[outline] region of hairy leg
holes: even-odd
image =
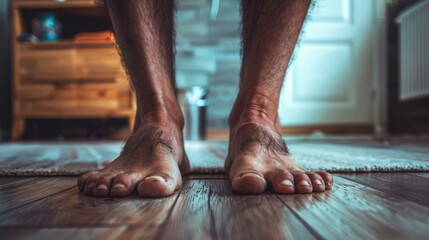
[[[105,0],[104,4],[108,11],[121,52],[123,60],[129,74],[136,93],[137,111],[135,126],[132,134],[126,142],[120,156],[102,170],[87,173],[81,176],[78,181],[78,188],[86,194],[97,196],[127,196],[136,191],[143,196],[158,197],[170,195],[182,185],[181,173],[188,171],[188,161],[184,151],[182,131],[184,122],[183,117],[176,99],[174,87],[174,28],[173,23],[174,1],[170,0]]]
[[[271,185],[276,192],[283,193],[310,193],[314,191],[323,191],[332,187],[332,176],[325,172],[308,172],[291,159],[286,146],[281,137],[278,110],[280,92],[287,67],[312,0],[272,0],[262,1],[242,0],[242,13],[243,41],[242,52],[243,56],[241,74],[240,90],[230,116],[230,143],[228,155],[225,165],[225,169],[229,174],[232,187],[235,191],[245,193],[260,193],[266,189],[267,183]]]

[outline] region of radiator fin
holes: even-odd
[[[399,23],[400,65],[400,100],[403,101],[429,96],[429,0],[424,0],[401,13],[399,17],[395,20]]]

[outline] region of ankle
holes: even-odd
[[[158,124],[166,121],[174,123],[181,131],[184,126],[184,118],[181,110],[178,104],[176,105],[178,106],[162,104],[156,104],[158,105],[146,106],[143,111],[138,111],[142,123]]]
[[[272,100],[267,96],[260,94],[254,94],[245,101],[241,101],[241,106],[234,106],[229,119],[229,125],[231,129],[238,124],[243,123],[252,122],[266,124],[270,126],[275,126],[278,118],[278,106],[277,102]]]

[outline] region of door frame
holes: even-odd
[[[387,98],[388,100],[387,74],[387,4],[385,0],[377,0],[373,1],[374,7],[374,30],[373,36],[375,51],[373,51],[372,92],[372,108],[373,118],[372,116],[373,124],[373,138],[380,140],[384,140],[388,138],[388,129],[387,131],[388,123],[388,107]]]

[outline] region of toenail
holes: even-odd
[[[120,183],[116,184],[112,187],[112,189],[125,188],[127,187],[123,184],[118,184]]]
[[[90,183],[90,185],[89,183],[87,187],[90,188],[94,188],[95,184],[96,183]]]
[[[98,186],[97,189],[98,190],[107,190],[108,189],[106,185],[102,184]]]
[[[323,183],[318,179],[315,181],[316,185],[322,185]]]
[[[248,172],[244,173],[238,176],[241,177],[246,177],[247,176],[251,177],[258,176],[256,177],[261,177],[259,174],[251,172]]]
[[[310,186],[309,182],[305,180],[302,180],[299,184],[299,185],[308,187],[309,186]]]
[[[281,183],[283,185],[288,186],[292,186],[293,188],[294,185],[292,181],[288,179],[284,179]]]
[[[163,178],[159,176],[150,176],[145,179],[145,180],[160,181],[165,181],[163,182],[167,181]]]

